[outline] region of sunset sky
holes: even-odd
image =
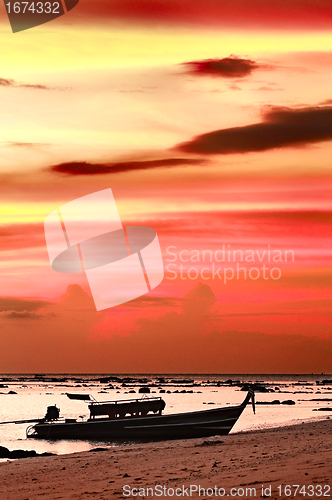
[[[156,373],[332,373],[332,228],[332,5],[330,0],[83,0],[66,15],[44,25],[13,34],[4,7],[0,4],[0,151],[0,373],[51,372]],[[157,231],[164,259],[165,279],[155,290],[128,303],[97,313],[85,274],[58,274],[50,265],[44,237],[44,221],[48,214],[73,199],[111,187],[123,225],[148,225]],[[227,262],[227,249],[243,256],[238,277],[235,262]],[[265,278],[253,270],[265,265],[269,270]]]

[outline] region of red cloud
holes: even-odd
[[[252,71],[260,67],[260,65],[254,61],[249,59],[244,59],[233,56],[228,56],[230,57],[219,59],[209,59],[184,63],[184,65],[188,67],[188,72],[192,74],[216,76],[227,78],[241,78],[250,75]]]
[[[196,164],[200,164],[204,162],[204,160],[180,158],[167,158],[169,159],[150,160],[128,161],[104,164],[83,162],[72,162],[64,163],[50,167],[50,171],[73,176],[83,175],[114,174],[140,170],[149,170],[157,168],[170,168],[180,166],[190,166]]]
[[[253,0],[249,1],[245,0],[207,0],[203,2],[199,0],[156,0],[114,0],[110,1],[102,0],[95,0],[91,2],[81,2],[75,10],[75,16],[72,16],[72,20],[79,18],[84,21],[91,23],[93,19],[100,22],[122,21],[127,24],[132,23],[139,24],[198,25],[226,27],[267,28],[306,29],[332,29],[332,7],[329,0],[287,0]]]

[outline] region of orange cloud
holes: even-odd
[[[103,372],[124,373],[128,372],[175,373],[286,373],[332,372],[332,333],[322,336],[293,334],[289,332],[289,322],[283,325],[284,331],[282,335],[262,333],[255,323],[259,316],[270,315],[270,321],[279,317],[292,318],[296,321],[309,309],[314,320],[313,305],[308,301],[286,305],[266,304],[264,311],[258,303],[253,307],[247,307],[247,314],[240,315],[244,305],[237,301],[234,314],[227,312],[220,314],[220,308],[225,309],[224,299],[220,302],[208,284],[196,284],[179,300],[166,299],[164,312],[153,316],[149,313],[156,303],[162,304],[162,298],[154,298],[143,303],[139,320],[136,312],[130,316],[132,326],[130,334],[119,334],[118,319],[123,319],[125,310],[130,314],[130,303],[101,314],[94,311],[92,298],[77,285],[69,286],[65,295],[56,303],[46,306],[48,311],[54,313],[53,317],[44,317],[34,324],[33,340],[35,348],[31,349],[31,333],[27,327],[31,322],[31,317],[21,317],[20,321],[4,317],[0,337],[1,345],[0,360],[3,371],[9,371],[42,372]],[[316,300],[315,308],[328,311],[329,302]],[[109,332],[99,337],[93,334],[101,323]],[[239,328],[235,326],[242,316],[246,328]],[[37,310],[41,303],[34,303],[31,310]],[[26,307],[22,300],[19,307]]]

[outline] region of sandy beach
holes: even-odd
[[[179,497],[204,498],[227,496],[246,498],[255,497],[281,498],[326,497],[332,496],[332,420],[328,419],[279,428],[233,434],[226,436],[201,439],[170,441],[119,446],[107,449],[50,457],[40,457],[9,461],[0,464],[0,500],[69,499],[100,499],[146,497],[158,498]],[[299,485],[296,497],[294,485]],[[293,488],[287,490],[287,484]]]

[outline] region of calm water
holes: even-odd
[[[98,401],[142,397],[138,392],[139,386],[150,385],[152,395],[161,395],[166,402],[164,413],[175,413],[207,409],[241,403],[246,393],[235,386],[217,386],[218,382],[222,383],[230,379],[244,382],[259,382],[274,390],[274,393],[256,393],[256,401],[291,400],[296,402],[294,406],[280,405],[274,406],[256,405],[256,416],[252,411],[251,405],[247,407],[235,426],[232,432],[277,426],[304,421],[310,419],[324,419],[331,415],[329,412],[313,411],[316,407],[332,407],[332,388],[332,384],[320,385],[316,383],[325,379],[332,380],[332,375],[225,375],[156,375],[133,375],[127,376],[135,380],[128,382],[124,382],[125,375],[119,375],[122,381],[111,382],[115,389],[109,388],[110,383],[101,383],[100,378],[112,375],[96,375],[50,375],[41,380],[29,375],[0,375],[0,384],[8,386],[0,388],[0,421],[7,421],[43,417],[48,406],[56,404],[61,410],[61,416],[70,418],[87,417],[89,413],[87,405],[84,401],[68,400],[65,392],[90,394]],[[43,440],[26,439],[26,429],[29,424],[8,424],[0,426],[0,445],[11,449],[35,449],[38,453],[46,451],[59,454],[83,451],[100,445],[116,446],[116,443],[68,441],[55,442]],[[171,393],[159,394],[160,388]],[[140,382],[144,378],[148,379],[147,385]],[[173,392],[183,390],[194,392],[190,393]],[[18,394],[7,394],[11,390]],[[310,399],[320,399],[321,401],[309,401]],[[322,401],[329,398],[331,401]]]

